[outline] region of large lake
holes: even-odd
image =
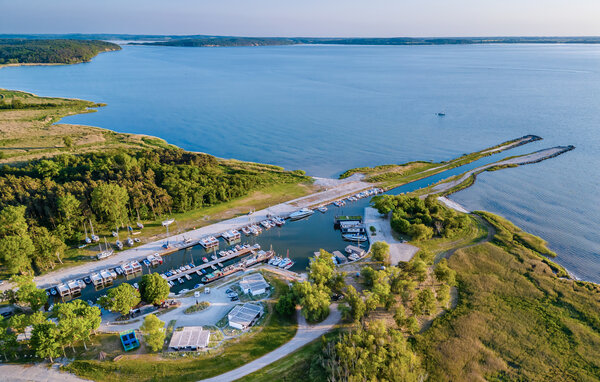
[[[476,45],[468,46],[371,47],[367,46],[302,46],[225,48],[125,47],[122,51],[101,54],[88,64],[50,67],[17,67],[0,69],[0,87],[25,90],[46,96],[75,97],[109,104],[98,112],[66,118],[64,122],[94,125],[122,132],[141,133],[159,136],[186,149],[207,152],[221,157],[272,163],[291,169],[305,169],[310,175],[335,176],[348,168],[414,160],[445,160],[526,134],[539,134],[545,140],[507,152],[506,156],[558,145],[574,144],[578,149],[542,163],[480,175],[475,186],[452,197],[470,209],[483,209],[503,215],[525,229],[545,238],[559,255],[557,260],[579,278],[600,282],[600,172],[597,168],[600,152],[600,46],[588,45]],[[434,114],[442,110],[447,114],[442,118]]]

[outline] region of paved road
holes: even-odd
[[[56,367],[48,368],[46,364],[25,365],[9,364],[0,364],[0,380],[14,382],[20,381],[51,382],[57,381],[64,382],[77,382],[88,381],[71,374],[59,371]]]
[[[332,329],[341,319],[341,314],[336,305],[332,305],[329,317],[319,324],[313,325],[308,325],[303,317],[298,313],[298,331],[292,340],[273,351],[243,366],[231,371],[209,379],[202,380],[202,382],[228,382],[236,380],[257,371],[270,364],[290,354],[305,345],[318,338]]]

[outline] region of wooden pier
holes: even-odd
[[[217,259],[190,268],[175,274],[171,276],[167,276],[166,280],[169,281],[176,280],[181,277],[185,277],[185,275],[192,274],[207,268],[210,269],[210,273],[213,271],[212,266],[216,266],[218,263],[227,261],[232,259],[250,254],[255,251],[261,250],[259,244],[255,244],[255,245],[236,251],[232,254],[221,257],[217,255]]]

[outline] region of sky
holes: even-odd
[[[210,0],[0,0],[0,33],[9,34],[46,33],[107,33],[130,34],[196,34],[252,36],[358,37],[384,37],[403,36],[424,37],[447,36],[600,36],[600,0]]]

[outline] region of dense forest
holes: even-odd
[[[46,63],[69,64],[85,62],[89,61],[99,53],[106,51],[112,51],[121,49],[119,45],[107,42],[95,40],[74,40],[56,39],[52,40],[40,39],[0,39],[0,64],[37,63]]]
[[[467,38],[410,38],[406,37],[388,38],[322,38],[286,37],[245,37],[223,36],[164,36],[164,41],[147,41],[134,44],[153,45],[198,47],[209,46],[253,46],[276,45],[311,44],[369,45],[453,45],[503,43],[507,44],[526,43],[546,44],[567,43],[580,43],[593,44],[600,43],[600,38],[594,37],[493,37]]]
[[[214,157],[206,154],[185,152],[179,149],[125,149],[76,155],[62,154],[52,158],[32,161],[21,167],[4,166],[0,172],[0,260],[10,273],[27,273],[33,269],[40,271],[52,268],[59,259],[55,254],[64,251],[65,245],[78,242],[82,239],[84,222],[93,221],[96,226],[112,227],[132,224],[137,219],[155,219],[162,214],[187,211],[224,202],[247,194],[251,191],[271,184],[296,183],[306,179],[302,172],[287,172],[276,166],[222,164]]]

